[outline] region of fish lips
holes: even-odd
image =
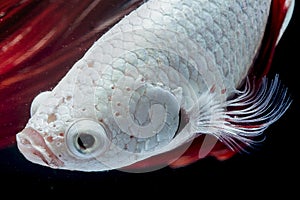
[[[41,135],[37,131],[30,127],[28,127],[16,135],[17,145],[17,146],[19,150],[24,156],[26,158],[30,161],[41,165],[48,166],[52,168],[59,168],[64,166],[64,162],[61,161],[52,151],[47,145],[45,141]]]

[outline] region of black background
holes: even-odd
[[[254,150],[249,154],[239,154],[226,161],[220,162],[210,158],[204,159],[184,168],[172,169],[167,167],[160,170],[147,173],[129,173],[118,171],[100,172],[92,173],[61,170],[55,170],[30,163],[19,153],[16,147],[0,150],[0,194],[8,193],[10,198],[15,194],[25,197],[38,197],[42,198],[48,195],[62,192],[67,195],[85,195],[85,197],[106,198],[116,197],[120,193],[122,198],[133,197],[144,198],[149,196],[160,197],[162,193],[175,196],[182,194],[186,199],[190,195],[204,199],[204,195],[210,195],[205,198],[222,197],[237,197],[241,199],[253,197],[281,195],[286,199],[291,199],[292,195],[296,194],[299,187],[299,167],[298,163],[299,153],[299,123],[300,109],[299,84],[300,76],[298,70],[300,55],[299,47],[300,25],[299,6],[296,1],[295,11],[291,22],[277,47],[270,77],[277,73],[282,81],[289,89],[293,102],[288,111],[275,123],[265,131],[267,137],[260,147]],[[38,192],[44,192],[42,196],[35,194]]]

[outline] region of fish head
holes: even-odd
[[[185,119],[180,117],[180,109],[181,89],[170,91],[159,84],[155,85],[146,83],[142,74],[140,81],[133,79],[136,83],[132,85],[130,80],[123,80],[126,76],[120,76],[113,86],[104,79],[110,73],[109,69],[101,74],[92,68],[96,65],[80,60],[67,74],[52,91],[40,93],[33,101],[31,107],[31,117],[23,130],[17,134],[17,144],[20,151],[28,160],[34,163],[54,168],[84,171],[100,171],[114,169],[126,166],[141,160],[160,153],[169,149],[168,145],[173,139],[180,128],[180,121],[186,123]]]
[[[97,165],[101,169],[109,168],[101,165],[97,158],[110,146],[110,135],[101,119],[97,119],[97,113],[95,109],[93,101],[96,97],[94,92],[90,92],[88,88],[92,90],[96,89],[88,83],[79,84],[79,82],[89,80],[89,75],[83,73],[78,76],[78,71],[73,70],[51,91],[43,92],[36,96],[32,102],[31,107],[31,117],[26,126],[21,132],[17,134],[17,145],[22,154],[30,161],[34,163],[54,168],[85,170],[85,168]]]

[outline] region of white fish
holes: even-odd
[[[272,3],[279,1],[266,0],[262,1],[232,0],[149,0],[125,17],[101,37],[72,68],[53,90],[39,94],[32,103],[31,116],[24,130],[17,134],[17,145],[22,154],[31,162],[54,168],[85,171],[101,171],[115,169],[131,171],[128,167],[155,157],[160,159],[158,166],[142,169],[142,172],[158,169],[172,163],[182,156],[196,138],[203,134],[209,136],[198,149],[199,153],[198,158],[205,157],[218,141],[223,142],[230,150],[238,151],[254,144],[266,128],[281,117],[292,102],[286,90],[280,83],[277,76],[269,85],[265,77],[254,81],[253,65],[259,53],[269,17]],[[295,1],[281,1],[288,11],[277,42],[288,24]],[[168,155],[165,161],[163,155]]]

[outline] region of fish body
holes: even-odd
[[[217,143],[221,142],[233,151],[242,149],[255,143],[255,138],[260,136],[267,127],[274,122],[286,111],[291,101],[276,76],[269,85],[265,77],[255,82],[249,75],[260,51],[271,10],[272,0],[260,1],[179,0],[149,0],[121,20],[101,37],[92,46],[57,85],[52,91],[41,93],[32,102],[31,117],[23,131],[17,134],[17,145],[27,159],[35,163],[55,168],[85,171],[101,171],[115,169],[131,170],[130,166],[155,158],[161,164],[154,167],[147,164],[141,164],[145,171],[153,170],[180,160],[183,154],[194,146],[194,141],[202,136],[202,143],[197,150],[199,159],[208,155]],[[286,8],[292,7],[294,1],[286,1]]]

